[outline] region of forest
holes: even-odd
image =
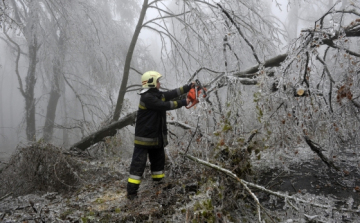
[[[0,0],[0,222],[262,222],[360,222],[360,76],[360,8],[360,0],[170,0]],[[169,143],[166,149],[165,182],[158,184],[151,181],[149,163],[144,174],[137,199],[131,201],[126,199],[126,187],[134,145],[134,132],[141,88],[141,75],[150,69],[162,74],[160,90],[167,91],[199,80],[207,92],[198,96],[199,103],[195,107],[166,111]]]

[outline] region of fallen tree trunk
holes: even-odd
[[[70,147],[70,150],[78,149],[83,150],[85,150],[92,145],[101,141],[106,137],[110,136],[114,136],[118,130],[129,125],[131,125],[135,123],[136,114],[137,112],[136,111],[127,115],[119,120],[108,125],[98,131],[93,133],[90,135],[84,138],[80,141],[74,144]]]
[[[288,55],[289,54],[282,54],[277,56],[276,56],[264,62],[263,66],[264,68],[271,67],[275,67],[280,66],[283,61],[285,61],[285,60]],[[256,75],[254,74],[259,71],[260,65],[256,65],[256,66],[250,68],[244,71],[234,73],[233,76],[241,78],[250,78]],[[253,76],[250,75],[253,74]]]

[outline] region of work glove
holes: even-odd
[[[195,82],[192,82],[187,85],[191,88],[194,88],[195,86]]]

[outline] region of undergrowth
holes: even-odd
[[[80,164],[74,159],[67,155],[65,155],[61,149],[52,145],[41,142],[37,142],[27,147],[18,148],[16,152],[12,156],[6,166],[0,169],[0,196],[11,193],[16,196],[31,193],[35,191],[44,192],[54,191],[61,192],[69,191],[81,185],[81,181],[78,174],[80,171]]]

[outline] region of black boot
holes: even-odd
[[[135,184],[131,183],[128,182],[127,187],[127,198],[130,200],[132,200],[136,198],[137,197],[137,193],[139,188],[139,184]]]
[[[158,185],[165,184],[165,180],[162,178],[153,178],[154,185]]]

